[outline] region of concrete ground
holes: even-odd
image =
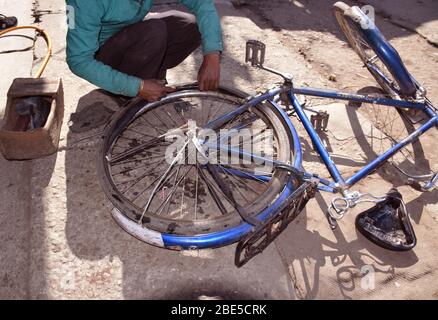
[[[323,194],[311,201],[301,216],[261,255],[241,269],[235,269],[233,262],[235,246],[220,249],[177,253],[155,248],[139,242],[121,230],[108,215],[112,207],[102,192],[96,174],[95,159],[104,126],[75,131],[74,118],[90,107],[107,107],[117,109],[116,105],[95,91],[95,87],[71,74],[65,62],[65,2],[61,0],[36,0],[33,7],[28,5],[18,8],[16,2],[0,0],[1,13],[18,15],[22,24],[32,23],[32,13],[41,13],[38,25],[50,33],[54,42],[54,55],[44,76],[64,79],[66,109],[59,152],[51,157],[29,162],[8,162],[0,157],[0,200],[0,299],[154,299],[197,298],[203,295],[239,299],[438,299],[438,258],[434,253],[438,244],[438,190],[422,194],[406,186],[405,179],[390,165],[386,165],[354,189],[381,195],[395,185],[401,191],[409,208],[419,243],[413,252],[393,253],[376,247],[357,233],[354,227],[354,217],[367,206],[355,208],[334,233],[330,230],[322,214],[332,197]],[[267,64],[293,74],[297,83],[324,88],[330,87],[350,91],[376,91],[374,82],[364,69],[338,30],[331,12],[332,0],[268,1],[246,0],[246,5],[235,7],[227,0],[216,1],[222,18],[226,48],[223,65],[222,84],[236,86],[251,93],[265,89],[278,81],[277,77],[249,67],[243,63],[244,43],[250,39],[261,39],[268,45]],[[329,129],[323,137],[341,170],[346,175],[353,173],[388,146],[388,136],[398,138],[407,131],[394,114],[372,106],[353,107],[312,99],[309,103],[317,110],[329,110],[331,117]],[[430,98],[438,105],[438,52],[434,29],[438,19],[438,6],[435,0],[407,0],[395,8],[389,7],[390,1],[367,1],[377,7],[377,24],[400,52],[409,69],[428,90]],[[20,53],[0,54],[0,63],[3,79],[0,85],[3,100],[12,78],[31,75],[36,70],[44,54],[44,41],[37,39],[31,50]],[[433,132],[393,161],[408,171],[424,173],[438,170],[436,143],[438,137],[437,132]],[[201,56],[198,52],[169,74],[169,81],[174,84],[195,80]],[[306,169],[327,175],[302,130]],[[375,273],[372,287],[365,286],[362,274],[371,265]],[[29,45],[24,38],[15,38],[9,46],[21,48]],[[158,5],[154,10],[165,10],[173,5]],[[364,1],[350,1],[363,6]]]

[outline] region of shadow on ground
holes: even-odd
[[[248,12],[252,13],[254,23],[261,29],[271,29],[275,31],[306,31],[329,32],[341,39],[344,39],[334,18],[333,13],[333,4],[337,2],[336,0],[304,0],[294,1],[282,0],[274,1],[252,0],[235,0],[235,7],[246,17]],[[386,4],[378,4],[374,14],[378,25],[383,24],[383,20],[390,21],[394,20],[395,26],[404,26],[404,28],[393,28],[389,31],[385,32],[385,36],[390,40],[394,38],[403,37],[413,32],[418,27],[428,22],[436,20],[438,16],[437,4],[432,0],[419,1],[413,0],[407,0],[395,10],[391,10],[392,4],[388,0]],[[373,1],[351,0],[343,0],[349,5],[362,7],[369,4],[375,5]],[[404,7],[410,6],[410,13],[407,15]],[[413,19],[408,19],[411,17],[416,17]],[[410,30],[408,33],[406,29]]]
[[[361,288],[363,276],[362,268],[372,267],[376,278],[394,278],[396,269],[410,267],[418,263],[418,258],[414,252],[396,253],[378,247],[370,242],[357,232],[357,238],[350,242],[344,232],[340,225],[333,233],[334,238],[321,235],[318,231],[309,228],[307,220],[311,209],[318,210],[322,221],[323,213],[327,208],[326,201],[318,193],[315,199],[302,214],[276,242],[283,257],[289,265],[289,271],[296,284],[295,291],[298,299],[308,299],[327,298],[334,299],[338,298],[351,299],[353,294],[358,298],[358,292],[362,291],[362,295],[367,294],[367,288]],[[327,277],[321,278],[321,270],[324,266]],[[348,228],[354,228],[353,225],[348,224]],[[327,273],[328,268],[333,270]],[[328,223],[324,227],[329,228]]]
[[[68,134],[65,164],[67,183],[67,217],[66,234],[69,247],[75,256],[86,261],[99,261],[109,257],[110,263],[118,258],[122,265],[122,288],[124,299],[196,299],[203,295],[228,299],[289,299],[294,298],[311,299],[317,297],[320,287],[320,270],[329,260],[334,269],[331,286],[341,291],[341,296],[348,299],[357,288],[358,273],[357,269],[371,263],[377,272],[389,276],[394,276],[395,268],[406,268],[418,263],[418,258],[414,252],[399,254],[380,249],[358,235],[356,240],[348,241],[341,228],[334,233],[334,240],[329,240],[316,231],[308,230],[307,211],[289,228],[293,230],[282,235],[281,242],[288,243],[287,250],[283,250],[280,245],[269,247],[267,251],[242,269],[236,269],[233,264],[234,246],[211,251],[200,252],[193,257],[148,246],[136,240],[121,230],[110,218],[111,205],[101,190],[96,168],[98,149],[106,122],[117,107],[103,103],[98,92],[93,92],[81,98],[72,118],[71,129]],[[315,30],[340,35],[332,15],[315,15],[314,12],[331,12],[332,1],[300,1],[303,6],[287,1],[281,2],[281,6],[292,6],[286,21],[272,21],[264,11],[264,6],[273,6],[268,2],[254,1],[246,8],[242,6],[242,17],[245,10],[255,11],[257,17],[255,22],[262,28],[271,28],[275,30]],[[249,71],[235,61],[228,59],[228,70],[238,70],[235,74],[250,76]],[[375,158],[376,154],[366,141],[359,142],[368,159]],[[412,216],[416,222],[420,221],[422,209],[416,201],[412,201],[407,207],[421,213]],[[396,185],[404,185],[397,175],[392,173],[382,178]],[[353,109],[348,115],[353,128],[361,129]],[[436,203],[436,192],[421,196],[429,203]],[[318,195],[317,200],[318,210],[326,210],[326,202]],[[417,146],[418,164],[425,165],[422,149]],[[228,83],[234,84],[233,74],[226,74]],[[309,272],[307,261],[310,259],[315,262]],[[85,121],[91,115],[97,119],[95,122]],[[395,31],[389,34],[390,38],[400,36]],[[295,287],[298,278],[302,279],[300,287]],[[349,160],[344,164],[359,166]],[[278,257],[277,246],[282,254],[282,259]],[[258,2],[261,8],[254,9]],[[199,54],[194,61],[199,63]],[[85,281],[96,281],[91,277]]]

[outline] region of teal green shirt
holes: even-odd
[[[67,40],[67,62],[72,72],[82,78],[112,93],[133,97],[137,95],[142,80],[118,71],[96,60],[95,55],[99,48],[104,43],[112,36],[129,25],[142,21],[152,6],[154,0],[65,0],[70,7],[69,17],[74,16],[75,24],[68,29]],[[199,29],[201,34],[204,54],[215,51],[223,51],[222,35],[219,16],[212,0],[180,0],[196,17]]]

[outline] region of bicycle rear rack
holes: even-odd
[[[237,247],[235,257],[235,265],[239,268],[243,266],[256,256],[260,254],[288,227],[290,223],[296,219],[303,210],[309,201],[315,196],[317,184],[310,182],[304,182],[290,197],[279,211],[279,213],[274,215],[270,218],[267,221],[250,233],[240,241]]]

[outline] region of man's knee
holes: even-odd
[[[185,14],[185,15],[186,16],[182,17],[184,22],[184,31],[188,41],[192,43],[196,46],[200,46],[201,44],[201,39],[202,39],[197,22],[196,17],[193,15],[189,14]]]
[[[167,26],[165,22],[160,20],[151,19],[142,22],[142,28],[135,31],[138,32],[138,36],[142,39],[140,42],[146,44],[149,49],[154,49],[158,50],[165,49],[167,45],[167,39],[168,35]]]
[[[199,31],[197,22],[196,17],[192,14],[175,10],[171,10],[157,15],[157,18],[166,22],[169,32],[175,33],[180,40],[186,40],[183,42],[191,42],[201,44],[201,35]]]

